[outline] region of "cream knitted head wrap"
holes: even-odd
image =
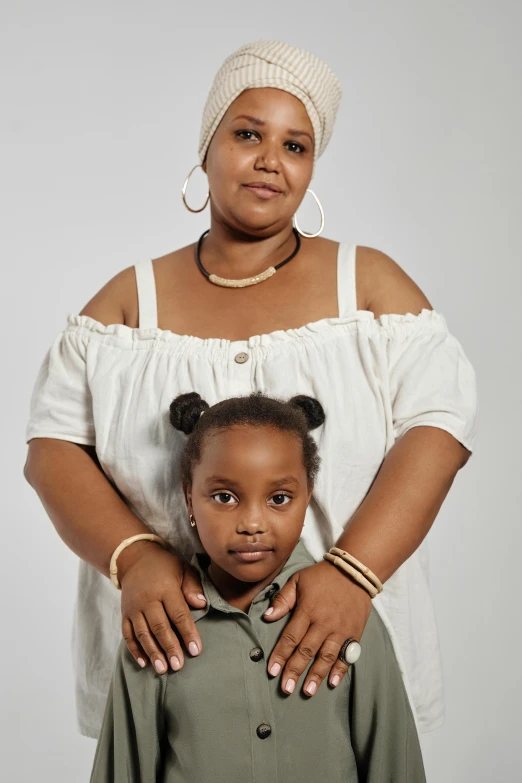
[[[260,40],[241,47],[225,59],[215,78],[204,108],[199,143],[199,157],[202,164],[213,135],[230,104],[246,89],[266,87],[278,88],[293,94],[304,104],[313,127],[315,140],[314,163],[324,151],[332,134],[334,122],[341,98],[340,82],[330,68],[321,60],[309,52],[278,41]]]

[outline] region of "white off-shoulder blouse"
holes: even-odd
[[[132,511],[153,531],[168,540],[176,552],[188,559],[201,548],[188,521],[180,480],[179,460],[185,437],[169,424],[169,405],[176,395],[195,390],[211,405],[222,399],[261,390],[283,399],[302,393],[318,398],[326,411],[326,424],[312,432],[317,441],[322,462],[303,530],[304,543],[317,561],[332,546],[367,493],[386,454],[398,438],[415,426],[435,426],[448,432],[468,449],[473,450],[478,409],[475,373],[458,340],[449,331],[443,315],[424,308],[420,314],[385,314],[376,319],[371,311],[357,310],[355,278],[356,244],[342,242],[338,251],[338,317],[326,318],[291,330],[280,330],[238,341],[215,338],[203,339],[158,328],[153,261],[145,260],[135,265],[140,315],[139,328],[116,324],[106,326],[86,315],[68,314],[66,326],[56,337],[41,364],[32,395],[25,440],[43,436],[94,446],[105,474],[123,495]],[[387,581],[383,592],[372,601],[390,634],[419,732],[432,730],[444,722],[444,697],[438,635],[428,583],[427,539]],[[80,560],[72,641],[75,673],[78,726],[81,733],[96,738],[101,725],[115,653],[121,638],[120,592],[97,570]]]

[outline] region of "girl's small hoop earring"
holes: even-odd
[[[319,236],[322,232],[324,228],[324,212],[321,204],[317,196],[311,189],[307,189],[306,193],[307,192],[311,193],[316,202],[320,212],[321,219],[321,223],[320,227],[318,231],[314,233],[308,233],[301,231],[298,225],[296,215],[293,216],[293,224],[297,231],[304,237],[309,238],[313,238]]]
[[[204,205],[199,209],[194,209],[189,206],[186,200],[186,192],[187,188],[190,178],[193,173],[198,167],[202,168],[201,164],[198,164],[192,168],[183,185],[181,193],[183,202],[186,209],[194,213],[197,213],[203,211],[207,205],[211,194],[207,190],[207,196]]]
[[[189,519],[191,527],[195,527],[196,525],[196,521],[193,515],[191,514],[190,513]]]

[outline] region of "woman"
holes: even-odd
[[[187,562],[201,547],[186,518],[179,472],[180,445],[162,413],[173,397],[197,387],[209,403],[259,390],[284,399],[301,393],[319,398],[332,424],[317,435],[322,464],[302,536],[317,563],[293,576],[273,600],[267,623],[296,608],[267,664],[287,694],[301,687],[312,695],[325,679],[336,688],[348,666],[339,654],[346,639],[360,639],[372,606],[369,592],[322,556],[334,543],[366,565],[385,586],[373,601],[390,635],[420,732],[443,723],[443,699],[437,632],[428,589],[423,541],[459,469],[466,463],[473,446],[477,408],[474,371],[443,318],[395,262],[377,250],[299,234],[291,224],[312,177],[315,164],[329,140],[340,99],[339,82],[327,66],[311,54],[279,42],[261,41],[246,45],[227,58],[217,74],[204,109],[198,156],[209,183],[210,232],[191,245],[119,272],[77,315],[72,315],[50,349],[36,382],[27,431],[29,452],[25,471],[64,542],[81,558],[74,639],[79,729],[88,736],[98,737],[120,631],[141,667],[150,660],[159,673],[183,667],[184,654],[172,625],[176,626],[190,655],[206,654],[188,609],[204,607],[200,581]],[[142,539],[121,550],[116,563],[121,597],[108,578],[111,557],[122,541],[151,531],[169,542],[168,550]],[[185,184],[182,197],[192,212],[204,205],[189,203]],[[299,678],[312,659],[305,681]]]

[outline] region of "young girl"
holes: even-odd
[[[308,397],[296,397],[285,403],[258,393],[221,402],[211,407],[194,393],[177,396],[169,408],[172,425],[188,435],[182,459],[182,480],[190,520],[206,553],[194,555],[193,564],[201,576],[207,607],[192,611],[203,643],[202,655],[187,659],[183,669],[159,674],[151,666],[141,670],[123,641],[119,647],[90,783],[284,783],[317,783],[321,778],[331,783],[424,783],[425,777],[420,746],[412,713],[390,639],[378,614],[373,607],[360,642],[362,653],[335,688],[325,683],[312,697],[299,690],[290,697],[282,691],[279,680],[267,673],[266,662],[289,617],[268,624],[262,617],[274,595],[296,571],[315,562],[299,539],[319,464],[316,443],[308,432],[325,421],[320,402]]]

